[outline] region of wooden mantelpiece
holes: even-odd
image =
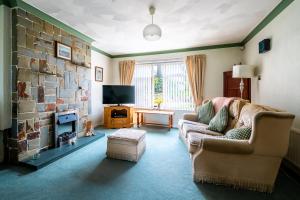
[[[104,107],[104,127],[107,128],[129,128],[133,126],[133,112],[134,112],[132,107],[124,106],[107,106],[109,107]]]

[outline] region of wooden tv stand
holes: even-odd
[[[133,126],[133,109],[132,107],[124,106],[109,106],[105,107],[104,108],[104,127],[107,128],[129,128]]]

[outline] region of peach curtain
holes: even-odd
[[[201,104],[203,100],[204,80],[206,64],[206,56],[204,55],[193,55],[191,56],[187,56],[186,63],[188,77],[191,90],[194,102],[195,102],[196,106],[201,105]]]
[[[135,66],[135,61],[133,60],[128,60],[124,61],[120,61],[119,64],[120,80],[120,84],[123,85],[131,85],[131,84],[133,77]]]

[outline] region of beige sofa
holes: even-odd
[[[179,121],[179,134],[187,146],[192,159],[193,180],[197,182],[209,182],[219,184],[231,185],[236,188],[242,188],[264,192],[272,192],[274,184],[282,159],[288,151],[289,132],[294,118],[294,115],[275,109],[265,106],[251,104],[242,100],[233,100],[229,106],[229,122],[225,132],[230,129],[243,126],[252,127],[252,132],[249,140],[235,140],[218,137],[224,134],[206,130],[207,125],[198,123],[196,114],[185,114],[182,120]]]

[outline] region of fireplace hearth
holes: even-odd
[[[54,133],[54,144],[51,146],[54,147],[45,151],[41,151],[38,157],[34,158],[27,159],[19,162],[20,164],[31,169],[36,170],[46,166],[55,161],[83,147],[103,137],[106,134],[96,131],[95,136],[91,137],[77,137],[79,132],[79,118],[77,110],[73,110],[69,111],[56,113],[53,115],[54,121],[53,119]]]
[[[79,137],[74,145],[64,145],[60,146],[62,147],[49,149],[50,150],[40,152],[40,156],[38,158],[34,159],[25,160],[20,162],[21,165],[33,170],[37,170],[44,167],[57,160],[91,143],[98,140],[105,136],[105,134],[98,131],[95,131],[95,136],[91,137]]]

